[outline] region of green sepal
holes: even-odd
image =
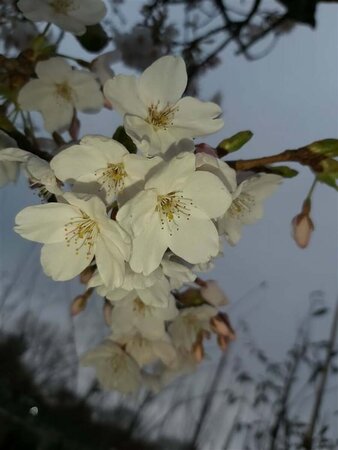
[[[237,133],[229,138],[227,138],[223,140],[218,144],[216,149],[217,149],[218,156],[221,157],[238,150],[241,148],[252,138],[253,134],[250,130],[245,130]]]
[[[88,26],[85,34],[76,37],[79,42],[83,48],[90,52],[96,53],[101,51],[109,42],[109,37],[103,28],[100,24],[95,24],[97,25]]]
[[[119,126],[116,130],[113,136],[113,139],[117,141],[123,145],[129,152],[130,153],[136,154],[137,152],[137,148],[133,141],[132,140],[127,134],[123,126]]]

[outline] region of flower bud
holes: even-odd
[[[80,282],[83,284],[87,284],[90,280],[91,279],[93,274],[95,270],[95,266],[89,266],[81,272],[80,277]]]
[[[201,287],[200,291],[203,298],[209,303],[214,306],[220,306],[228,304],[228,300],[224,293],[221,289],[218,284],[215,280],[206,280],[205,285]]]
[[[70,311],[71,312],[71,316],[76,316],[84,310],[87,304],[88,298],[89,297],[84,294],[82,294],[75,297],[72,303]]]
[[[314,142],[308,146],[311,152],[323,155],[329,157],[333,157],[333,158],[338,156],[338,139],[325,139],[318,141]]]
[[[192,350],[192,352],[195,360],[199,363],[203,360],[205,352],[204,351],[203,343],[198,341],[193,345]]]
[[[309,244],[313,230],[314,230],[314,225],[311,219],[310,214],[311,208],[311,204],[310,200],[306,200],[303,205],[301,213],[294,217],[291,223],[292,227],[292,236],[298,246],[303,249],[307,247]]]
[[[235,340],[236,337],[235,332],[230,322],[228,315],[224,313],[220,312],[218,314],[210,319],[210,323],[212,331],[216,333],[219,336],[225,337],[227,341],[230,341]]]
[[[252,138],[253,134],[251,131],[247,130],[245,131],[241,131],[234,135],[229,138],[223,140],[218,144],[217,149],[218,156],[221,157],[226,155],[229,153],[234,152],[238,150],[242,147]]]

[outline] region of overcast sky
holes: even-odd
[[[313,178],[307,169],[301,167],[300,176],[291,180],[286,180],[280,189],[266,204],[264,219],[257,224],[243,228],[243,237],[237,247],[224,247],[224,258],[218,260],[215,269],[206,277],[217,279],[231,300],[230,312],[235,322],[242,317],[248,320],[258,344],[276,359],[282,357],[293,339],[296,326],[308,309],[310,291],[323,289],[328,304],[333,305],[337,296],[337,197],[333,190],[321,185],[316,189],[313,199],[313,219],[316,227],[310,247],[304,251],[297,248],[290,236],[290,221],[299,211]],[[250,62],[234,55],[233,47],[222,53],[222,64],[201,80],[201,99],[208,99],[214,94],[216,87],[222,92],[225,127],[218,135],[205,140],[215,144],[221,139],[243,129],[252,129],[255,137],[238,156],[250,158],[279,152],[288,148],[296,148],[322,138],[338,136],[338,7],[325,4],[319,7],[317,30],[300,25],[290,34],[282,37],[271,53],[260,61]],[[12,290],[12,298],[21,302],[30,302],[41,309],[42,316],[57,319],[61,324],[68,323],[67,308],[71,297],[78,293],[75,283],[57,284],[47,279],[40,271],[38,246],[23,240],[11,231],[15,214],[24,206],[38,202],[20,181],[16,186],[8,186],[0,191],[1,225],[0,249],[2,274],[9,274],[1,279],[3,289],[14,275],[17,281]],[[98,120],[93,116],[82,116],[82,133],[99,133],[110,135],[120,120],[115,112],[105,111]],[[323,321],[317,333],[328,333],[328,323]],[[247,298],[236,305],[237,301],[248,293]],[[264,280],[267,284],[265,288],[258,287]]]

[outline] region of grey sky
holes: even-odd
[[[240,318],[248,320],[258,343],[274,358],[281,358],[293,339],[296,326],[307,310],[310,292],[319,289],[325,292],[327,302],[333,306],[337,296],[337,197],[333,190],[321,185],[316,189],[313,199],[313,217],[316,227],[309,249],[299,250],[290,237],[290,221],[298,212],[312,181],[311,173],[304,168],[296,179],[286,180],[280,190],[266,203],[265,216],[261,223],[243,228],[243,237],[237,247],[224,246],[224,259],[218,259],[215,269],[206,277],[218,279],[232,303],[229,310],[235,322]],[[247,158],[275,153],[288,148],[296,148],[321,138],[338,136],[338,9],[336,5],[320,5],[318,13],[318,25],[315,31],[300,25],[287,36],[283,36],[270,54],[261,60],[249,63],[241,57],[234,57],[232,47],[224,52],[222,65],[210,72],[201,82],[201,98],[208,99],[213,95],[216,87],[222,92],[225,127],[221,132],[204,141],[215,144],[223,138],[243,129],[251,129],[255,135],[250,144],[237,156]],[[25,241],[11,231],[14,216],[21,208],[38,200],[28,193],[23,180],[18,185],[6,187],[0,191],[1,225],[1,271],[18,278],[18,266],[25,270],[22,280],[29,284],[32,274],[40,273],[33,288],[27,285],[22,289],[18,280],[16,299],[25,302],[30,299],[43,307],[43,317],[57,317],[60,323],[68,323],[67,308],[71,297],[78,293],[76,283],[57,284],[46,278],[38,267],[39,252],[34,244]],[[104,111],[98,120],[95,116],[82,115],[82,133],[99,133],[110,135],[120,119],[115,112]],[[236,306],[236,301],[254,288],[258,289],[246,299]],[[325,338],[328,324],[324,321],[317,332]],[[32,247],[35,254],[24,267],[23,262]],[[256,288],[262,281],[268,282],[265,290]],[[3,287],[9,281],[2,278]]]

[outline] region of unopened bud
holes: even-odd
[[[213,280],[206,280],[205,285],[201,287],[200,291],[203,298],[209,303],[214,306],[220,306],[228,304],[228,300],[221,288],[219,286],[217,282]]]
[[[247,130],[246,131],[242,131],[234,135],[229,138],[223,140],[218,144],[217,149],[217,153],[219,157],[225,156],[229,153],[234,152],[238,150],[242,147],[252,138],[253,134],[251,131]]]
[[[230,322],[228,315],[224,313],[220,312],[218,314],[210,319],[210,322],[211,328],[217,335],[222,336],[228,340],[229,341],[235,340],[236,336],[235,332]]]
[[[112,310],[113,308],[109,301],[105,300],[104,302],[103,309],[103,315],[105,322],[108,326],[111,326],[112,322]]]
[[[85,294],[81,294],[81,295],[76,296],[72,303],[70,312],[73,317],[77,315],[82,312],[85,308],[87,304],[88,298]]]
[[[95,266],[89,266],[81,272],[80,277],[80,282],[83,284],[87,284],[90,280],[91,279],[93,274],[95,270]]]
[[[204,356],[204,350],[203,343],[198,341],[193,345],[192,349],[192,353],[196,362],[200,363],[203,360]]]
[[[198,153],[203,153],[207,154],[216,158],[218,157],[216,150],[212,147],[207,144],[203,143],[196,145],[195,151],[196,155]]]
[[[306,248],[309,244],[313,230],[314,230],[314,225],[311,219],[310,214],[311,208],[311,204],[310,200],[306,200],[303,205],[302,212],[293,218],[291,223],[292,227],[292,236],[297,245],[302,249]]]

